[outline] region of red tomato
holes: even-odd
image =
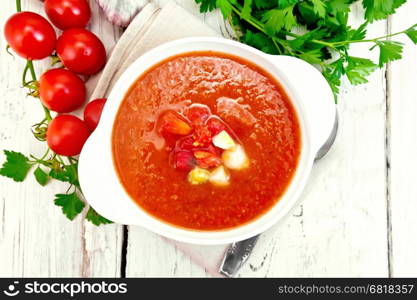
[[[4,28],[4,33],[7,41],[11,48],[20,56],[29,60],[35,60],[42,59],[52,54],[56,43],[56,34],[52,26],[45,18],[38,14],[30,12],[20,12],[11,16],[7,21]]]
[[[104,46],[97,36],[85,29],[77,28],[65,30],[62,35],[58,38],[56,50],[58,55],[65,67],[74,72],[86,75],[94,74],[101,70],[104,66],[106,61],[106,52]]]
[[[199,104],[193,104],[187,108],[185,112],[186,117],[194,124],[201,124],[205,122],[210,116],[211,115],[211,111],[209,107],[205,105]]]
[[[96,99],[88,103],[84,110],[84,121],[91,131],[94,131],[98,124],[101,116],[102,111],[104,107],[106,100],[105,98],[99,98],[101,99]]]
[[[86,0],[45,0],[44,5],[46,13],[53,24],[61,30],[65,30],[71,28],[82,28],[86,26],[91,16],[90,6]]]
[[[41,77],[39,83],[39,91],[41,100],[44,105],[51,110],[61,113],[70,112],[80,107],[84,102],[86,98],[86,88],[84,83],[76,74],[64,69],[53,69],[44,73]]]
[[[89,136],[90,132],[87,126],[83,121],[76,117],[71,115],[59,115],[52,120],[47,130],[47,143],[51,150],[52,150],[57,154],[67,156],[72,156],[77,155],[81,152],[82,148]]]

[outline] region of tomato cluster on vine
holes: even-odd
[[[39,14],[27,11],[17,12],[8,19],[4,28],[4,33],[9,46],[15,53],[28,61],[24,74],[23,84],[31,90],[30,94],[40,98],[46,113],[45,119],[34,129],[35,136],[39,139],[46,140],[51,150],[60,155],[71,156],[79,154],[90,133],[96,128],[106,99],[97,99],[89,103],[84,110],[84,120],[68,114],[80,108],[85,103],[87,96],[85,81],[88,77],[101,71],[106,63],[106,50],[100,39],[93,33],[85,28],[91,17],[91,11],[87,0],[45,0],[44,9],[50,21]],[[48,70],[37,81],[33,66],[32,61],[47,58],[52,56],[55,66],[58,61],[62,66]],[[32,72],[32,80],[27,83],[25,78],[28,70]],[[62,31],[58,37],[53,25]],[[52,119],[50,111],[56,112],[57,116]]]

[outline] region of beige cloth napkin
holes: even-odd
[[[146,5],[130,24],[116,45],[106,65],[97,82],[97,78],[92,78],[92,81],[97,83],[90,99],[107,97],[115,83],[127,67],[140,56],[149,50],[163,43],[185,37],[206,36],[219,36],[215,31],[174,3],[174,1],[170,1],[162,9],[151,3]],[[167,241],[182,251],[187,255],[196,263],[206,269],[206,271],[215,276],[220,276],[218,269],[226,249],[228,245],[212,246],[204,246],[192,245],[173,241],[167,239]]]

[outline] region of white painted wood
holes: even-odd
[[[8,179],[0,177],[0,276],[32,276],[55,277],[106,276],[115,277],[120,275],[121,247],[122,237],[121,226],[117,225],[104,226],[97,228],[79,218],[71,222],[65,218],[58,207],[53,204],[54,194],[64,192],[66,188],[64,184],[52,183],[43,188],[35,182],[32,174],[24,183],[15,183]],[[12,58],[4,51],[0,51],[0,85],[0,148],[13,150],[40,155],[45,151],[45,145],[35,140],[30,132],[30,126],[41,119],[43,113],[37,100],[25,96],[25,91],[20,88],[20,78],[25,62],[18,57]],[[121,33],[103,19],[95,3],[91,3],[93,14],[91,27],[102,39],[107,47],[111,47]],[[14,1],[4,1],[1,14],[1,29],[8,16],[15,11]],[[37,12],[43,14],[42,5],[39,1],[27,0],[22,2],[23,9]],[[38,75],[48,66],[49,62],[45,61],[35,63]],[[0,48],[5,49],[6,43],[1,33]]]
[[[388,124],[390,159],[390,171],[389,175],[390,193],[390,212],[392,224],[392,261],[391,265],[392,275],[396,277],[417,277],[417,238],[417,191],[417,187],[414,172],[417,168],[416,150],[417,146],[417,99],[415,90],[417,75],[417,69],[416,48],[406,36],[402,36],[397,39],[405,43],[405,47],[402,60],[395,62],[390,65],[388,73],[389,83],[388,89],[389,95],[389,115]],[[409,1],[404,7],[400,8],[397,14],[391,18],[392,32],[398,31],[417,23],[416,17],[417,7],[416,1]]]
[[[390,185],[386,186],[385,117],[385,70],[375,72],[366,86],[350,87],[346,81],[339,101],[340,133],[333,149],[314,169],[301,206],[295,210],[286,223],[262,236],[257,249],[241,273],[241,277],[302,276],[388,276],[388,258],[392,256],[391,267],[393,276],[416,276],[417,262],[415,257],[417,225],[415,219],[417,190],[410,174],[417,162],[415,155],[417,133],[415,120],[416,102],[411,91],[417,74],[415,48],[407,44],[404,61],[393,63],[389,70],[389,148],[391,156]],[[0,276],[121,276],[122,226],[113,225],[97,228],[79,218],[72,222],[67,221],[58,208],[53,205],[53,195],[66,187],[55,182],[41,189],[31,176],[23,183],[16,183],[0,177]],[[34,99],[26,98],[24,90],[19,88],[21,71],[25,65],[22,59],[11,57],[0,50],[0,149],[11,149],[27,153],[42,154],[44,146],[34,140],[28,129],[43,113]],[[138,227],[129,227],[126,276],[201,277],[210,276],[179,251],[156,235]],[[99,13],[97,6],[92,3],[94,15],[91,27],[104,41],[107,47],[111,47],[121,32],[109,25]],[[409,2],[392,21],[394,31],[412,23],[417,11],[417,4]],[[215,14],[201,15],[193,0],[175,0],[215,29],[219,28],[220,20]],[[390,192],[389,198],[392,229],[392,253],[388,250],[387,213],[387,186]],[[1,28],[9,15],[15,10],[13,1],[5,1],[0,14]],[[371,25],[370,36],[385,34],[386,21]],[[40,2],[25,0],[21,2],[25,9],[42,12]],[[369,55],[368,47],[354,47],[357,55]],[[5,41],[1,34],[0,49],[5,49]],[[38,70],[45,68],[46,63],[36,63]],[[170,0],[155,0],[161,4]],[[370,56],[377,59],[377,51]]]

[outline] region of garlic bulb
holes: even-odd
[[[112,23],[116,25],[126,27],[131,21],[139,12],[149,1],[147,0],[95,0],[98,4],[103,10],[105,14],[107,19]]]

